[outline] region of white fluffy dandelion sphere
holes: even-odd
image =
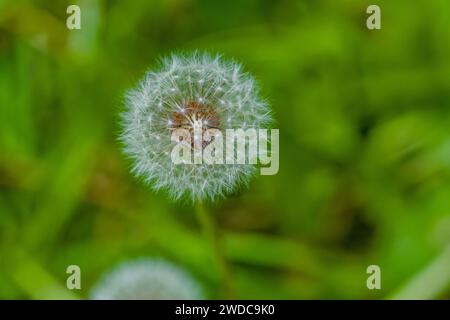
[[[122,115],[123,127],[121,139],[125,147],[125,151],[133,160],[134,165],[132,171],[156,189],[165,189],[175,199],[186,197],[194,201],[207,199],[211,200],[234,191],[242,184],[247,184],[256,170],[253,164],[206,163],[174,163],[170,157],[175,143],[171,138],[173,130],[181,128],[192,131],[200,124],[203,131],[213,128],[224,132],[228,129],[258,129],[270,124],[271,118],[269,107],[259,96],[259,90],[252,76],[242,71],[242,66],[232,61],[225,61],[218,56],[194,53],[186,55],[173,55],[163,60],[160,68],[155,71],[149,71],[135,89],[131,90],[127,96],[126,109]],[[202,147],[208,145],[203,142]]]
[[[91,298],[95,300],[197,300],[203,298],[202,290],[199,285],[190,275],[180,268],[163,260],[148,258],[142,258],[137,260],[123,263],[104,275],[100,281],[95,285],[91,292]]]

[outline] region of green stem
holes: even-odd
[[[221,279],[221,281],[226,298],[234,298],[234,292],[230,268],[225,258],[224,251],[221,240],[220,236],[219,231],[213,218],[203,203],[199,202],[195,207],[195,212],[198,220],[201,225],[204,234],[207,239],[212,251],[214,262],[219,272]]]

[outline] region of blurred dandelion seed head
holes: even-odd
[[[114,300],[118,299],[129,300],[165,300],[169,299],[174,300],[195,300],[203,298],[201,287],[187,272],[176,266],[161,259],[142,258],[137,260],[123,263],[118,266],[104,275],[91,291],[91,299],[100,300]]]
[[[175,199],[186,197],[194,201],[216,199],[234,191],[241,185],[247,184],[257,168],[249,164],[190,164],[176,165],[171,160],[170,155],[175,143],[171,138],[171,132],[176,129],[183,128],[191,132],[200,127],[204,130],[212,128],[220,130],[239,128],[261,128],[270,124],[272,120],[269,107],[259,96],[259,90],[252,76],[242,71],[241,65],[232,61],[225,61],[219,56],[193,53],[186,55],[173,55],[163,60],[159,71],[149,71],[139,85],[127,94],[126,110],[122,115],[123,130],[121,136],[125,151],[133,160],[133,174],[142,178],[156,190],[165,189]],[[205,148],[207,144],[203,143],[202,147]]]

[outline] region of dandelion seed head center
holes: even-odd
[[[213,128],[217,129],[220,125],[220,119],[218,114],[211,106],[195,101],[191,101],[184,104],[182,108],[173,112],[168,122],[168,127],[170,131],[178,129],[187,129],[193,139],[191,139],[191,147],[194,148],[194,141],[198,140],[197,134],[201,134],[202,137],[206,130]],[[205,148],[213,140],[214,136],[210,141],[202,141],[202,147]]]

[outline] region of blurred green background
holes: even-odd
[[[396,1],[334,0],[320,1],[256,0],[82,1],[0,1],[0,299],[88,298],[90,289],[104,272],[122,261],[144,256],[163,257],[188,270],[206,288],[209,298],[223,298],[218,272],[211,263],[211,254],[190,205],[171,202],[164,193],[155,193],[129,174],[130,163],[122,155],[118,141],[118,113],[123,109],[123,96],[160,57],[175,51],[204,50],[237,59],[259,80],[263,95],[272,104],[280,135],[280,170],[277,176],[257,176],[248,188],[211,206],[222,233],[226,257],[231,265],[236,298],[317,299],[450,298],[450,2],[446,0]],[[382,29],[371,31],[366,28],[366,6],[377,3],[382,9]],[[66,290],[66,268],[73,263],[82,269],[82,290]],[[66,7],[72,3],[81,6],[82,30],[66,29]],[[368,290],[366,268],[373,263],[381,267],[382,290]]]

